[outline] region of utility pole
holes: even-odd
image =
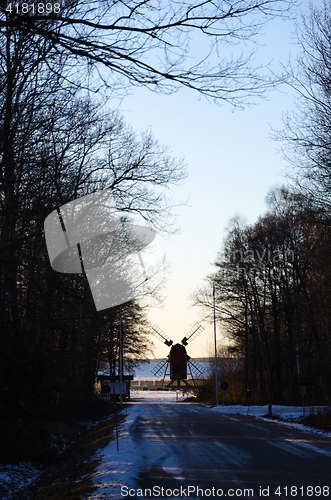
[[[122,398],[123,400],[122,393],[123,373],[123,339],[122,320],[122,306],[120,306],[120,363],[119,368],[120,374],[119,372],[120,392],[120,408],[122,408]]]
[[[214,326],[214,335],[215,355],[215,373],[216,393],[216,405],[220,404],[219,403],[218,392],[218,378],[217,359],[217,350],[216,331],[216,321],[215,302],[215,286],[213,281],[213,306]]]

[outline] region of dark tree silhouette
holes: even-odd
[[[244,398],[248,388],[256,397],[275,402],[300,401],[299,384],[314,383],[315,394],[323,404],[329,404],[330,398],[329,382],[331,378],[330,363],[330,342],[329,331],[331,318],[329,305],[330,295],[329,279],[330,273],[329,227],[316,223],[310,216],[312,207],[302,194],[290,192],[286,189],[272,191],[268,196],[269,212],[250,227],[236,218],[231,223],[223,248],[215,262],[216,272],[208,278],[209,286],[198,291],[194,297],[195,304],[200,306],[204,312],[212,310],[211,281],[215,284],[217,318],[228,336],[233,342],[231,349],[245,360],[245,384],[239,397]],[[310,385],[310,400],[312,396],[312,386]]]
[[[242,104],[248,96],[260,95],[275,82],[259,68],[253,66],[252,52],[246,53],[234,46],[240,41],[255,42],[260,29],[265,22],[274,16],[284,15],[293,2],[286,0],[250,0],[177,2],[173,0],[153,0],[142,1],[132,0],[121,2],[106,0],[91,1],[83,0],[52,2],[60,12],[32,13],[32,2],[28,1],[25,5],[30,5],[28,13],[23,14],[20,2],[16,8],[14,2],[9,9],[7,1],[1,0],[0,25],[3,37],[7,29],[20,32],[31,39],[38,51],[38,43],[33,41],[35,36],[48,42],[54,52],[70,58],[71,64],[86,64],[89,70],[89,87],[97,89],[101,79],[106,86],[122,91],[128,85],[144,85],[156,91],[171,92],[183,85],[217,101],[229,101],[234,104]],[[77,83],[77,66],[72,66],[72,76]]]
[[[43,420],[54,417],[59,408],[84,409],[91,400],[97,365],[104,348],[103,340],[113,334],[115,339],[119,332],[110,329],[113,313],[107,310],[104,315],[96,313],[87,281],[84,276],[59,274],[52,270],[48,259],[43,230],[45,217],[56,208],[76,198],[106,188],[112,188],[118,207],[125,217],[141,216],[150,224],[162,229],[171,212],[166,189],[170,184],[179,182],[186,176],[183,164],[170,156],[165,148],[159,145],[150,132],[135,134],[116,112],[112,113],[81,89],[68,83],[62,55],[52,57],[52,69],[48,67],[49,42],[41,42],[37,51],[31,42],[37,35],[29,39],[22,32],[8,29],[7,36],[1,39],[0,65],[2,70],[0,112],[0,414],[3,449],[15,448],[36,438]],[[127,356],[139,350],[142,355],[147,349],[144,333],[145,310],[135,304],[129,304],[124,312]],[[54,73],[55,66],[61,75],[58,79]],[[26,432],[26,424],[32,432]]]
[[[296,108],[294,112],[287,114],[284,120],[284,129],[275,133],[275,138],[283,142],[282,151],[290,166],[288,173],[289,177],[299,186],[301,191],[309,198],[313,200],[314,205],[318,205],[318,219],[321,220],[322,211],[330,214],[331,204],[331,165],[330,161],[331,149],[330,142],[331,120],[331,102],[330,98],[331,84],[331,0],[325,0],[321,7],[311,5],[309,14],[303,18],[298,30],[298,40],[301,50],[300,54],[295,64],[288,69],[288,82],[296,92]]]

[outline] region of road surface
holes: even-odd
[[[331,439],[323,438],[322,434],[316,435],[272,422],[239,415],[223,415],[208,408],[189,404],[173,404],[152,403],[144,405],[144,411],[138,412],[130,426],[130,433],[136,449],[139,449],[140,459],[139,467],[140,471],[134,488],[124,487],[121,491],[121,498],[226,498],[285,498],[290,499],[331,498]]]

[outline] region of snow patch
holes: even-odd
[[[121,486],[125,485],[129,488],[136,487],[132,479],[139,474],[139,463],[141,459],[141,455],[140,450],[132,438],[130,430],[141,410],[141,406],[136,405],[129,408],[127,417],[124,423],[120,424],[118,433],[119,443],[119,451],[117,451],[117,443],[115,438],[104,449],[102,453],[102,459],[98,469],[93,477],[93,481],[97,486],[97,491],[89,497],[89,500],[96,500],[108,495],[113,493],[117,494],[117,498],[121,498]]]
[[[184,394],[180,391],[164,390],[153,390],[149,391],[139,390],[131,390],[130,397],[130,403],[153,403],[157,402],[168,403],[184,402],[186,398],[193,396],[193,393],[188,392]]]
[[[0,497],[4,500],[10,499],[16,493],[27,486],[31,483],[36,480],[41,473],[41,470],[34,468],[31,463],[27,462],[22,462],[15,465],[0,465],[0,495],[1,493],[5,496]]]
[[[323,435],[323,438],[327,438],[331,439],[331,432],[328,432],[301,424],[291,420],[299,420],[303,415],[302,407],[276,405],[272,405],[272,413],[279,416],[283,420],[272,420],[272,422],[298,429],[304,431]],[[236,414],[253,416],[262,420],[270,422],[270,418],[266,418],[268,411],[268,405],[260,406],[251,406],[251,407],[239,405],[234,405],[224,406],[219,405],[210,407],[211,411],[216,411],[226,415],[238,415]],[[307,415],[313,410],[309,407],[305,409],[305,414]],[[324,407],[315,407],[315,412]]]

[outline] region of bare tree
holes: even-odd
[[[171,212],[167,189],[185,177],[185,169],[182,162],[175,159],[155,140],[150,132],[136,134],[127,126],[116,112],[112,113],[81,89],[68,83],[62,55],[52,57],[52,69],[48,67],[47,57],[51,49],[50,42],[41,40],[37,51],[32,41],[38,36],[25,37],[24,33],[8,27],[6,37],[1,39],[0,63],[2,71],[0,109],[0,367],[1,393],[0,417],[3,429],[8,429],[6,440],[19,435],[24,439],[24,425],[17,422],[31,422],[37,432],[40,421],[53,415],[60,401],[73,402],[92,394],[96,366],[103,349],[102,339],[109,337],[110,312],[101,315],[95,312],[87,281],[84,276],[59,274],[52,270],[49,263],[43,232],[45,217],[57,207],[74,199],[104,188],[112,188],[118,207],[126,217],[142,217],[155,227],[162,228]],[[143,353],[147,346],[144,334],[145,310],[138,311],[136,304],[130,304],[130,311],[122,311],[131,321],[126,322],[127,350],[138,349]],[[57,66],[59,77],[53,72]],[[143,335],[137,335],[139,326]]]
[[[218,316],[227,335],[234,343],[234,350],[245,359],[245,377],[246,387],[257,396],[280,402],[284,399],[292,401],[299,397],[298,384],[306,382],[315,383],[315,393],[325,405],[329,400],[330,394],[328,389],[330,350],[329,326],[331,318],[329,308],[329,275],[330,271],[329,228],[315,223],[310,216],[311,208],[302,194],[290,192],[286,189],[272,191],[268,197],[269,211],[252,226],[243,226],[238,219],[233,220],[222,250],[215,263],[216,272],[208,277],[209,287],[198,291],[195,295],[195,302],[205,312],[211,311],[211,280],[215,285]]]
[[[329,214],[331,207],[331,164],[330,160],[331,148],[330,144],[331,118],[331,4],[330,0],[324,0],[321,7],[310,6],[310,14],[302,18],[302,22],[298,29],[298,41],[302,51],[295,64],[288,69],[288,82],[296,92],[296,111],[286,116],[284,120],[284,129],[275,133],[275,138],[283,142],[282,152],[292,169],[289,172],[289,176],[305,195],[314,201],[314,206],[318,205],[318,217],[320,221],[323,211]]]
[[[77,63],[86,64],[89,70],[89,87],[97,89],[101,79],[106,86],[122,91],[127,85],[144,85],[156,91],[171,92],[183,85],[217,101],[228,101],[235,105],[242,104],[248,96],[260,95],[274,83],[259,67],[254,67],[252,59],[253,51],[246,53],[234,46],[241,42],[255,42],[262,25],[274,16],[283,15],[295,3],[288,0],[250,0],[177,2],[173,0],[129,0],[124,2],[79,0],[51,3],[45,12],[33,12],[35,4],[29,1],[25,3],[24,14],[22,4],[7,3],[3,0],[0,15],[0,26],[3,36],[6,29],[18,30],[23,34],[37,35],[42,39],[47,40],[55,53],[70,55],[72,71],[77,82]],[[105,72],[102,66],[110,70]]]

